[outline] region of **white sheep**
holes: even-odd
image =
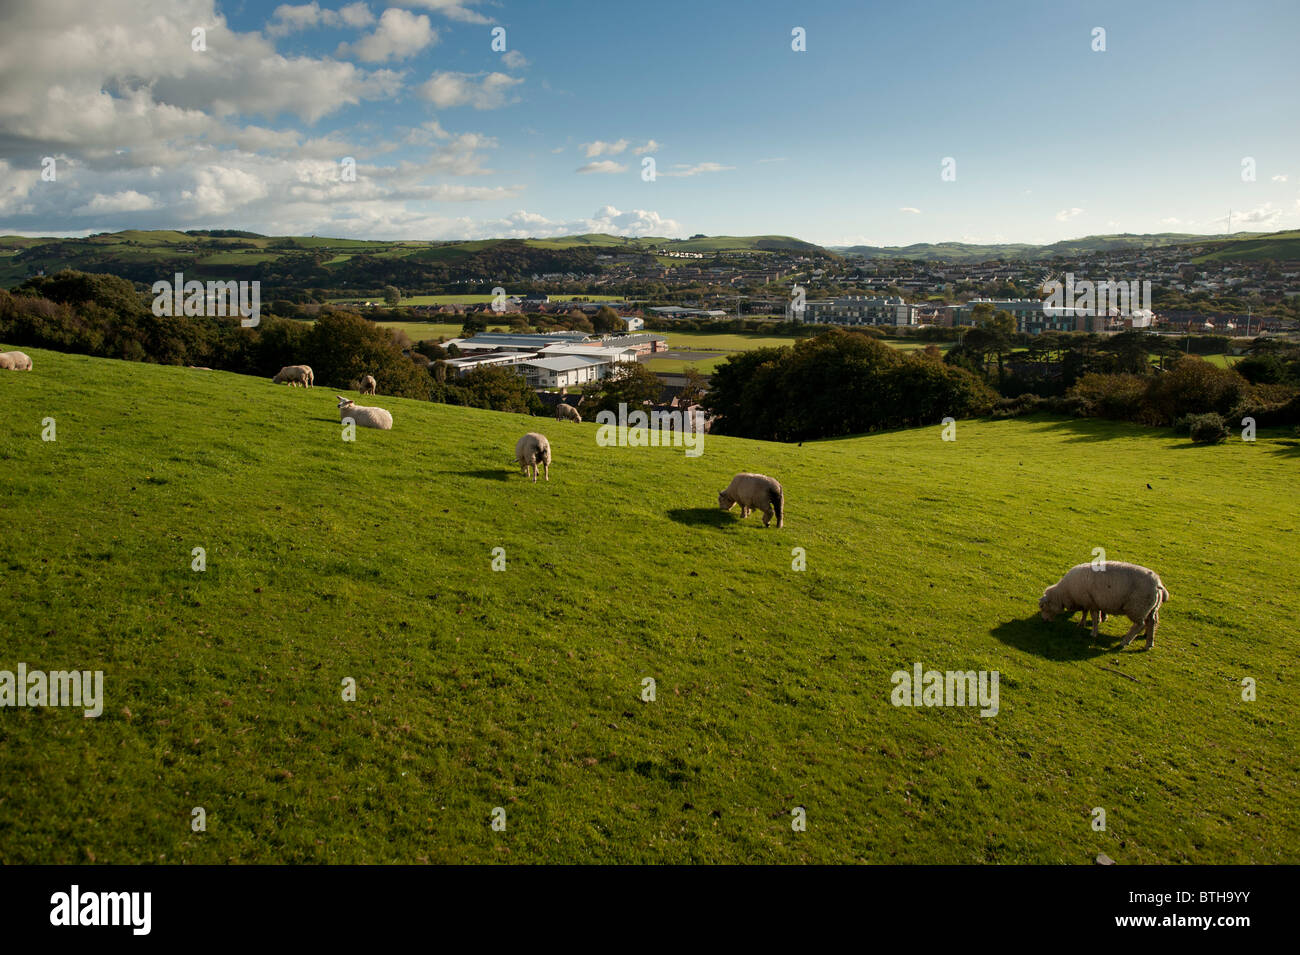
[[[352,399],[337,396],[339,404],[340,421],[345,421],[350,418],[357,426],[387,430],[392,430],[393,421],[391,413],[384,408],[361,406],[355,404]]]
[[[778,528],[783,527],[784,496],[782,487],[776,480],[761,474],[743,472],[736,475],[725,490],[718,493],[718,503],[721,510],[726,511],[736,504],[741,504],[741,518],[747,517],[752,510],[761,510],[764,515],[764,526],[768,528],[774,515]]]
[[[530,432],[521,437],[516,445],[516,460],[520,465],[525,476],[531,476],[533,483],[536,483],[540,464],[545,476],[545,480],[549,482],[549,465],[552,459],[551,447],[547,438],[539,433]]]
[[[274,384],[287,383],[291,386],[296,386],[309,388],[314,386],[314,373],[308,365],[292,365],[283,367],[279,373],[272,379]]]
[[[32,370],[33,364],[31,358],[21,351],[11,351],[0,353],[0,369],[9,370]]]
[[[377,381],[372,375],[367,374],[361,377],[355,386],[361,395],[376,395]]]
[[[576,408],[566,403],[560,403],[556,406],[555,413],[555,420],[566,420],[581,423],[582,417]]]
[[[1050,621],[1059,613],[1073,614],[1076,610],[1083,610],[1085,621],[1092,614],[1092,637],[1097,639],[1099,622],[1106,614],[1127,616],[1134,624],[1123,638],[1122,646],[1126,647],[1138,633],[1145,627],[1146,649],[1153,647],[1155,631],[1158,626],[1160,604],[1171,599],[1158,574],[1147,568],[1120,561],[1104,561],[1096,565],[1085,563],[1074,566],[1055,584],[1045,590],[1038,603],[1043,620]]]

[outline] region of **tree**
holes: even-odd
[[[614,309],[608,306],[602,306],[595,314],[591,320],[591,326],[596,333],[607,334],[622,331],[625,327],[625,323]]]
[[[399,289],[392,285],[384,286],[383,293],[385,303],[391,307],[399,305],[401,300],[401,293]]]
[[[328,310],[320,316],[307,337],[308,363],[313,367],[318,383],[345,388],[362,375],[371,373],[378,380],[383,393],[413,398],[428,399],[430,376],[406,356],[388,331],[367,321],[355,313],[341,310]]]
[[[679,404],[683,407],[688,407],[693,404],[699,404],[708,389],[708,383],[704,376],[692,365],[685,370],[685,383],[679,395]]]

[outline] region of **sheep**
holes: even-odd
[[[1159,606],[1171,598],[1157,573],[1144,567],[1120,561],[1106,561],[1098,566],[1087,563],[1074,566],[1055,584],[1045,590],[1039,601],[1041,617],[1048,622],[1061,612],[1072,615],[1075,610],[1083,609],[1085,622],[1092,615],[1092,638],[1097,639],[1099,622],[1106,614],[1127,616],[1134,624],[1123,638],[1121,646],[1126,648],[1140,630],[1145,628],[1146,650],[1152,649],[1159,620]]]
[[[346,421],[349,417],[357,426],[388,430],[392,429],[393,421],[391,413],[384,408],[361,406],[355,404],[352,399],[336,396],[339,402],[338,407],[341,421]]]
[[[314,373],[308,365],[292,365],[283,367],[279,373],[272,379],[273,383],[279,384],[287,382],[291,387],[295,385],[308,388],[314,387]]]
[[[547,438],[540,433],[530,432],[521,437],[515,446],[516,460],[520,465],[525,476],[531,475],[532,481],[536,483],[540,464],[547,482],[549,481],[549,465],[552,459],[551,447]]]
[[[31,358],[21,351],[11,351],[0,353],[0,369],[9,370],[32,370],[33,364]]]
[[[741,505],[741,518],[747,517],[752,510],[761,510],[764,515],[764,527],[768,527],[775,515],[777,528],[783,527],[784,496],[782,487],[775,479],[756,473],[741,472],[734,477],[727,488],[718,494],[718,503],[721,510],[727,511],[737,503]]]
[[[367,374],[361,377],[356,386],[357,389],[361,395],[376,395],[377,382],[372,375]]]
[[[559,403],[555,410],[555,420],[566,420],[581,423],[582,417],[576,408],[566,403]]]

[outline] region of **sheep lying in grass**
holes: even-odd
[[[314,386],[314,375],[312,369],[306,365],[284,366],[279,373],[272,379],[274,384],[287,383],[292,387],[293,385],[309,388]]]
[[[32,370],[33,366],[32,360],[24,353],[20,351],[10,351],[8,352],[0,353],[0,369],[7,370]]]
[[[555,420],[566,420],[581,423],[582,417],[576,408],[566,403],[559,403],[555,410]]]
[[[359,426],[384,430],[391,430],[393,423],[392,415],[386,409],[356,405],[351,399],[336,395],[339,403],[338,407],[341,421],[351,418],[355,424]]]
[[[1153,647],[1155,631],[1158,626],[1160,604],[1171,599],[1158,574],[1147,568],[1119,561],[1106,561],[1095,569],[1091,563],[1079,564],[1069,570],[1057,583],[1046,589],[1038,603],[1042,617],[1047,622],[1062,612],[1070,614],[1079,609],[1083,609],[1085,621],[1092,614],[1092,637],[1097,639],[1099,622],[1106,614],[1127,616],[1134,624],[1123,638],[1122,646],[1126,647],[1138,633],[1145,627],[1146,649]]]
[[[531,476],[533,483],[536,483],[540,464],[545,476],[545,480],[549,482],[549,465],[551,461],[551,449],[548,439],[542,434],[530,432],[521,437],[516,445],[516,458],[525,476]]]
[[[360,378],[356,385],[356,389],[362,395],[376,395],[377,381],[372,375],[367,374]]]
[[[778,528],[783,527],[784,496],[782,487],[776,480],[760,474],[743,472],[734,477],[727,488],[717,495],[720,510],[727,511],[736,504],[741,504],[741,518],[747,517],[752,510],[761,510],[764,515],[764,526],[768,528],[774,515]]]

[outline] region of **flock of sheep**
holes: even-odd
[[[1159,622],[1159,607],[1171,597],[1157,573],[1147,568],[1121,561],[1104,561],[1075,565],[1055,584],[1047,588],[1038,602],[1042,618],[1049,622],[1063,612],[1068,618],[1082,610],[1080,626],[1086,626],[1091,617],[1093,639],[1097,640],[1099,624],[1109,615],[1124,615],[1133,623],[1120,644],[1124,648],[1145,628],[1145,649],[1151,649]],[[742,519],[755,510],[762,511],[766,528],[775,517],[777,528],[783,527],[784,493],[779,481],[764,475],[745,472],[736,475],[725,490],[718,493],[718,507],[725,512],[739,504]],[[529,432],[518,440],[514,453],[524,475],[536,483],[539,471],[548,482],[552,453],[548,438],[538,432]],[[385,409],[358,405],[350,399],[337,395],[341,422],[350,419],[358,426],[387,430],[392,428],[392,414]],[[309,365],[284,366],[272,382],[310,388],[314,386],[314,375]],[[32,370],[32,359],[21,351],[0,352],[0,370]],[[556,420],[582,421],[576,409],[563,403],[556,408]],[[355,385],[360,394],[376,394],[376,382],[372,375],[364,375]]]

